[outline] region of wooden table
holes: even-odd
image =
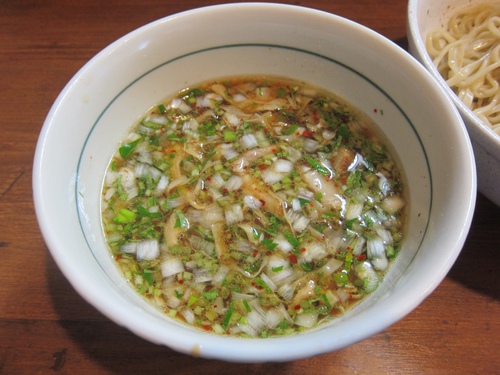
[[[105,318],[75,292],[56,266],[43,240],[35,217],[31,189],[32,161],[37,138],[47,112],[61,89],[85,62],[110,43],[133,29],[167,15],[216,2],[196,0],[85,0],[77,1],[55,0],[0,0],[0,366],[0,374],[129,374],[214,374],[263,373],[286,374],[487,374],[500,373],[500,220],[500,209],[479,194],[471,231],[462,253],[450,273],[433,294],[408,316],[388,329],[364,341],[340,351],[294,362],[274,364],[236,364],[193,358],[144,341]],[[405,26],[406,0],[306,0],[286,2],[339,14],[376,30],[406,49],[407,44]]]

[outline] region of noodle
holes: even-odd
[[[450,19],[446,29],[435,30],[428,35],[426,42],[426,47],[434,64],[451,89],[455,92],[461,101],[484,123],[492,127],[495,132],[500,135],[500,91],[499,87],[500,79],[500,3],[494,4],[485,4],[462,10],[454,14]]]

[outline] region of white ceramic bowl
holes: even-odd
[[[436,81],[448,94],[458,108],[462,116],[471,139],[476,159],[478,190],[498,206],[500,206],[500,136],[477,118],[470,109],[465,106],[458,97],[448,86],[435,67],[425,47],[425,39],[429,32],[436,29],[445,27],[451,15],[461,9],[483,2],[494,1],[488,0],[484,1],[458,0],[409,0],[408,6],[407,23],[409,47],[410,52],[429,70]]]
[[[294,360],[342,348],[379,332],[405,316],[433,291],[445,276],[460,252],[471,223],[476,191],[475,169],[472,150],[463,122],[452,103],[423,67],[404,51],[378,34],[343,18],[311,9],[275,4],[234,4],[203,8],[171,16],[138,29],[109,46],[84,66],[68,83],[49,112],[37,145],[33,176],[35,206],[42,233],[57,264],[76,290],[90,303],[112,320],[150,341],[170,347],[181,352],[209,358],[249,362]],[[243,74],[261,74],[287,76],[321,86],[339,94],[374,118],[396,150],[407,176],[410,198],[407,240],[398,259],[377,291],[342,318],[320,328],[295,336],[265,339],[246,339],[218,336],[187,327],[160,314],[135,294],[119,274],[106,248],[100,221],[100,192],[106,166],[117,146],[139,116],[153,104],[185,87],[211,78]]]

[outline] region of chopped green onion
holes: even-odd
[[[129,210],[125,209],[121,209],[117,214],[114,219],[115,222],[123,224],[128,223],[135,221],[136,215],[136,214]]]
[[[154,280],[153,277],[152,271],[144,271],[142,275],[143,278],[147,281],[149,285],[153,285]]]
[[[236,140],[236,133],[233,131],[226,130],[228,131],[224,131],[224,140],[227,142],[231,142]]]
[[[311,166],[321,174],[326,177],[327,177],[331,176],[332,172],[327,168],[325,167],[316,160],[308,155],[304,155],[304,160]]]
[[[256,284],[260,286],[269,293],[273,293],[272,289],[259,277],[258,276],[255,280]]]
[[[244,306],[247,311],[247,312],[251,312],[252,310],[247,300],[243,300],[243,304]]]
[[[188,307],[190,307],[195,303],[197,302],[198,298],[197,296],[193,295],[191,295],[188,300],[188,304],[187,302]]]
[[[222,328],[223,327],[225,331],[228,327],[232,316],[235,308],[235,306],[234,302],[231,302],[230,306],[229,306],[225,316],[224,317],[222,324]]]
[[[292,134],[299,129],[299,126],[297,125],[293,125],[289,126],[282,131],[282,134],[286,135],[290,135]]]

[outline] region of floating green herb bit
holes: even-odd
[[[139,138],[135,140],[126,144],[119,148],[119,153],[121,157],[125,159],[129,157],[132,153],[136,146],[141,142],[142,138]]]
[[[156,105],[139,119],[111,160],[103,183],[102,198],[102,224],[111,256],[129,284],[144,298],[171,318],[200,329],[221,335],[260,338],[294,334],[335,319],[377,288],[389,267],[402,249],[405,236],[405,186],[390,147],[384,144],[370,119],[337,96],[301,82],[267,77],[241,77],[213,81],[181,91],[178,95]],[[308,316],[306,328],[300,324],[304,316]]]

